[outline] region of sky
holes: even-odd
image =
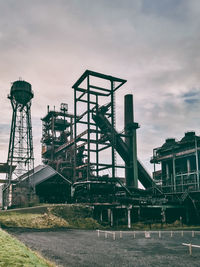
[[[179,140],[186,131],[194,130],[200,136],[199,116],[200,112],[200,30],[200,0],[194,0],[80,0],[0,0],[0,152],[0,162],[6,162],[7,158],[12,110],[8,97],[11,83],[21,78],[31,83],[34,94],[34,98],[32,102],[32,121],[35,161],[36,165],[41,163],[41,145],[40,141],[42,130],[41,118],[46,114],[47,106],[59,108],[61,103],[69,103],[69,112],[73,112],[73,91],[72,86],[81,75],[87,69],[126,79],[127,83],[119,89],[116,95],[116,106],[117,126],[118,130],[123,130],[123,96],[128,93],[132,93],[134,97],[135,120],[140,124],[140,128],[137,132],[138,148],[138,157],[150,172],[153,168],[149,162],[153,149],[162,145],[166,138],[174,137]]]

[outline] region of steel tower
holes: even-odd
[[[7,175],[7,179],[8,183],[4,185],[3,194],[3,198],[4,206],[10,206],[11,204],[12,186],[13,180],[18,181],[22,180],[22,175],[28,172],[34,167],[33,148],[32,130],[31,117],[31,100],[34,95],[31,86],[31,84],[25,81],[19,80],[14,82],[13,83],[8,98],[10,99],[13,111],[12,118],[9,146],[7,163],[10,169]],[[13,172],[13,166],[17,166],[16,167]]]

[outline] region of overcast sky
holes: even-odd
[[[186,131],[193,130],[200,136],[200,38],[200,0],[194,0],[55,0],[0,0],[0,151],[0,162],[6,162],[7,156],[12,110],[7,96],[10,90],[11,83],[20,77],[31,83],[35,95],[32,104],[32,120],[36,165],[41,162],[40,155],[41,123],[40,118],[45,115],[47,105],[59,107],[62,102],[68,103],[71,112],[73,108],[73,91],[71,87],[84,71],[88,69],[126,79],[127,83],[116,94],[118,130],[123,129],[122,119],[123,115],[123,96],[127,93],[134,93],[135,119],[142,126],[138,131],[138,155],[147,168],[151,170],[149,162],[154,147],[161,146],[166,138],[173,137],[180,139]]]

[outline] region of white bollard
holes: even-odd
[[[120,238],[122,238],[122,231],[120,231]]]
[[[184,234],[182,230],[181,233],[182,238]]]
[[[146,231],[145,232],[145,238],[150,238],[150,232]]]
[[[135,240],[135,230],[133,234],[134,238]]]
[[[116,238],[115,231],[113,234],[113,240],[117,239]]]
[[[100,232],[101,231],[97,230],[98,239],[100,236]]]
[[[192,232],[192,237],[194,237],[194,233],[195,234],[193,230]]]
[[[107,232],[105,232],[105,238],[109,237],[108,236]]]
[[[161,238],[161,231],[159,231],[159,238]]]
[[[172,230],[170,236],[173,237],[173,232]]]

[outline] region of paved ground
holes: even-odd
[[[192,248],[192,256],[189,255],[188,251],[188,247],[182,246],[182,242],[200,245],[200,234],[192,237],[191,232],[185,233],[183,237],[181,236],[181,232],[175,234],[171,238],[169,232],[163,233],[161,234],[161,238],[159,238],[158,233],[153,233],[149,239],[144,238],[144,233],[136,233],[136,237],[129,233],[123,234],[121,239],[118,231],[116,234],[116,240],[113,240],[111,235],[106,239],[102,233],[98,239],[96,231],[74,230],[57,230],[51,231],[37,230],[17,230],[13,229],[8,231],[14,235],[32,249],[38,251],[43,255],[56,263],[57,265],[75,267],[84,267],[88,266],[103,267],[110,266],[120,267],[124,266],[145,267],[160,267],[164,266],[183,267],[200,267],[200,249],[196,248]]]

